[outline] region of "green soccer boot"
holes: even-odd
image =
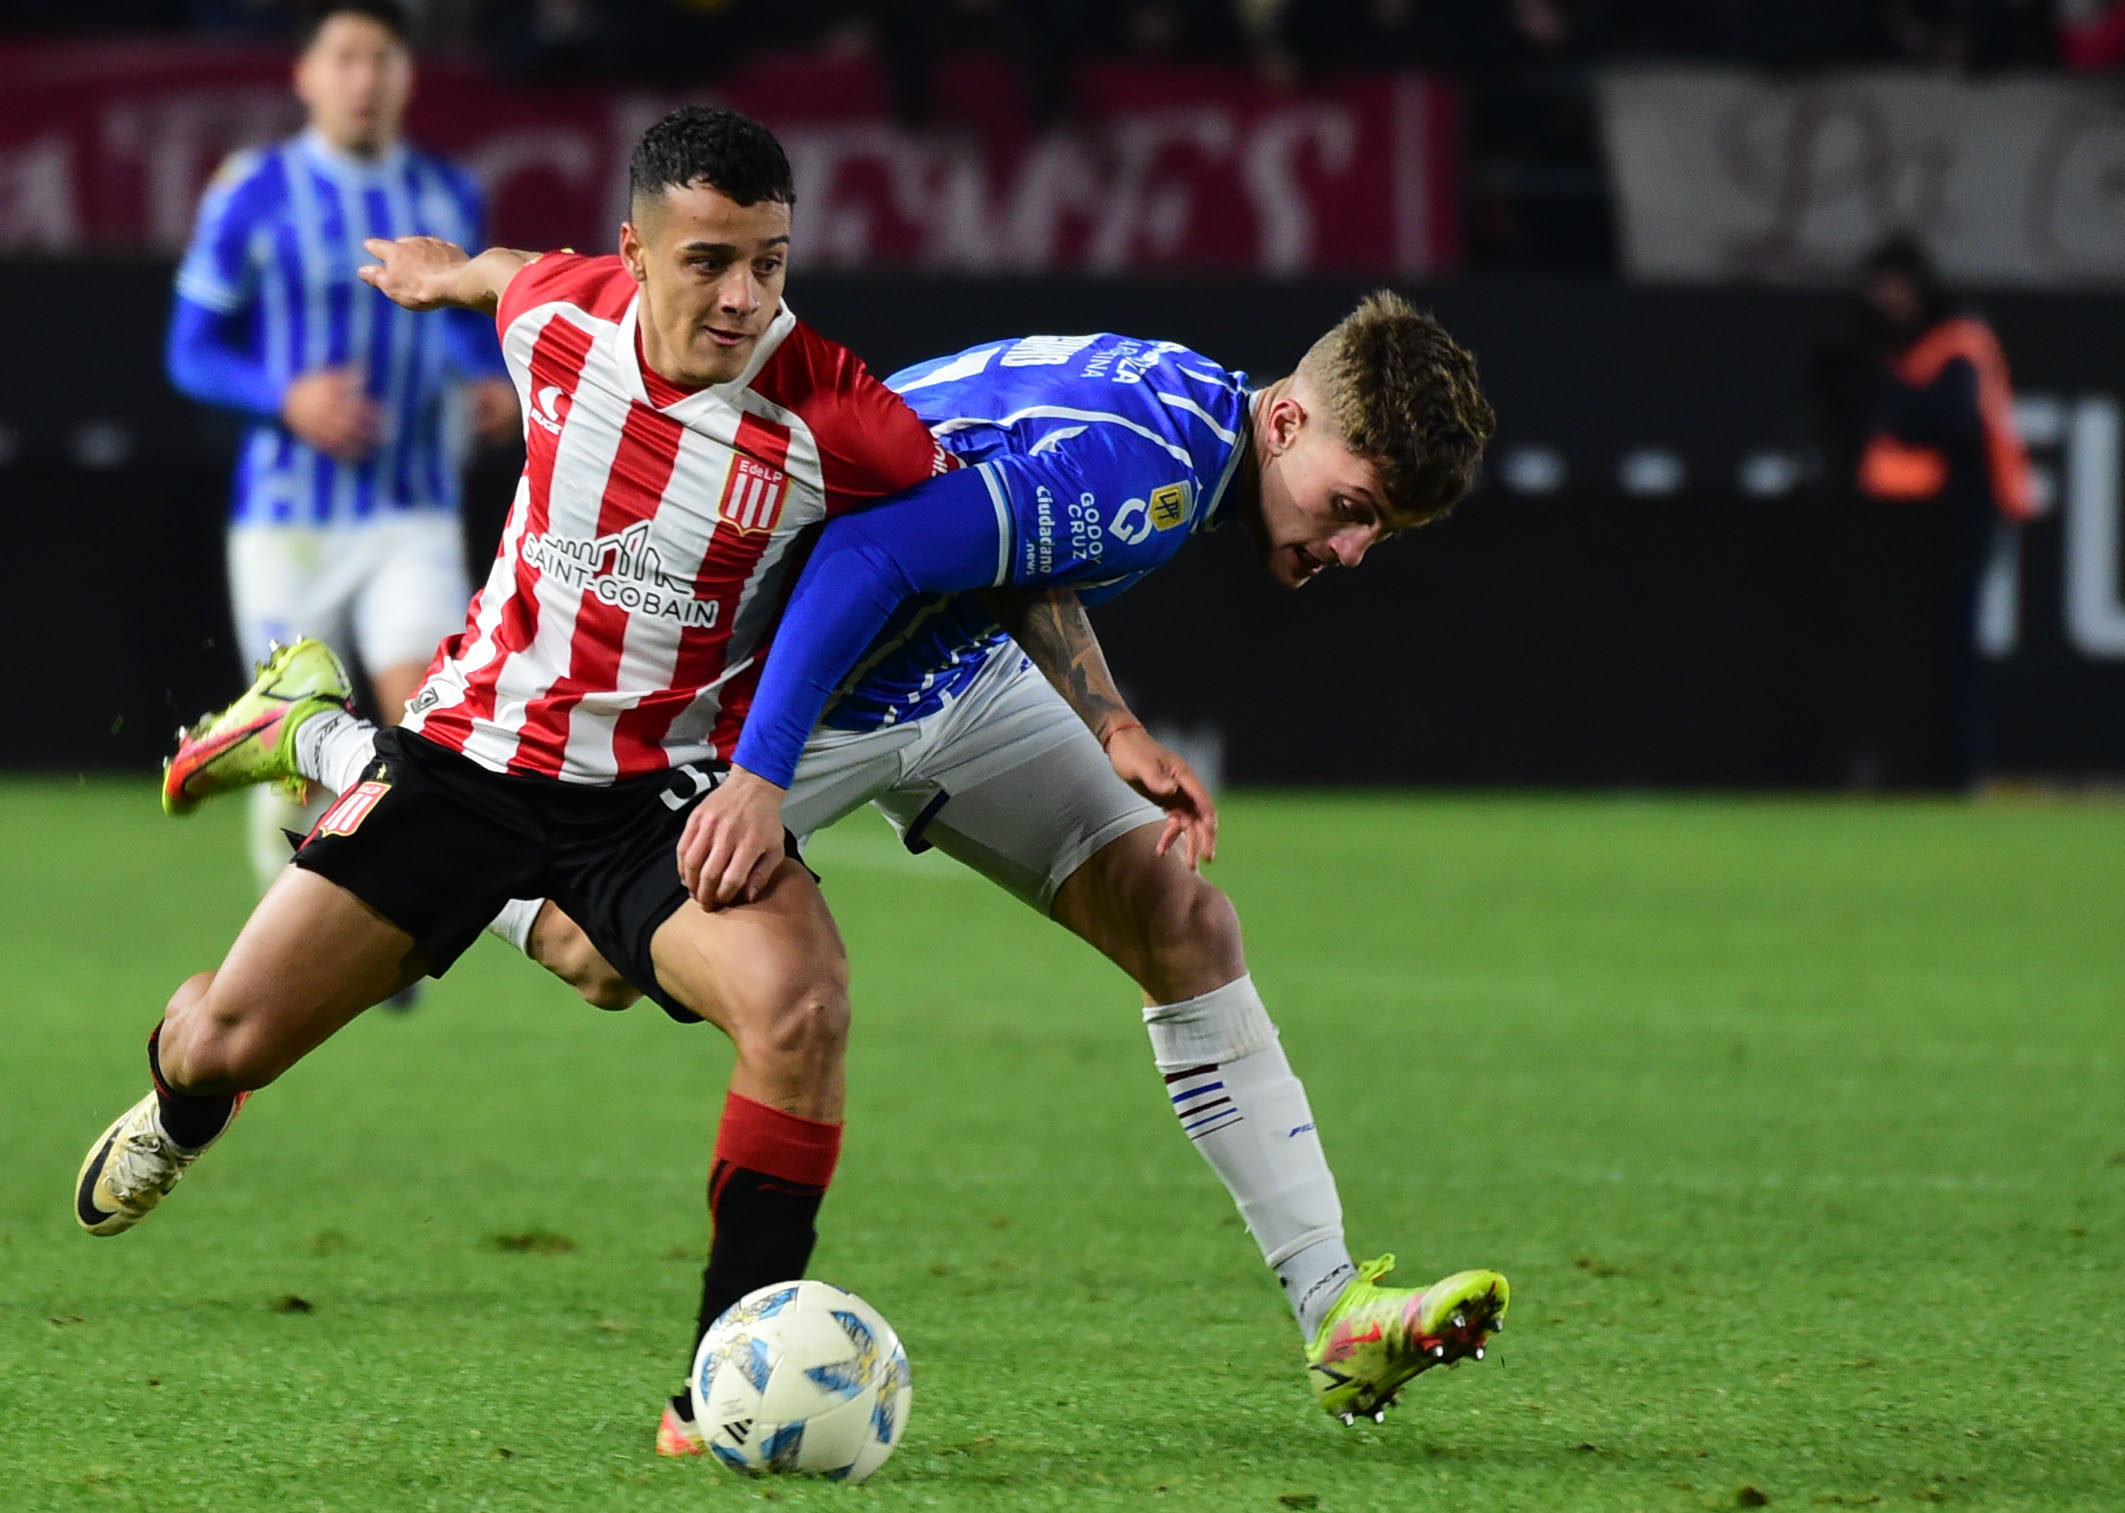
[[[334,652],[323,642],[305,637],[284,648],[275,643],[249,689],[226,709],[204,716],[188,730],[180,730],[178,750],[165,764],[161,805],[173,817],[188,814],[208,797],[263,783],[278,783],[297,795],[305,782],[295,765],[294,736],[300,725],[318,712],[349,709],[352,693],[348,675]]]
[[[1359,1264],[1357,1277],[1346,1285],[1305,1351],[1309,1377],[1322,1408],[1349,1426],[1360,1414],[1381,1421],[1406,1381],[1436,1365],[1453,1365],[1464,1359],[1483,1359],[1488,1335],[1502,1329],[1511,1290],[1504,1276],[1491,1270],[1457,1272],[1421,1290],[1378,1285],[1396,1263],[1392,1254]]]

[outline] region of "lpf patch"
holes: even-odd
[[[1161,531],[1173,529],[1185,522],[1188,508],[1188,492],[1186,483],[1178,483],[1156,489],[1148,498],[1149,517],[1154,528]]]
[[[339,797],[320,819],[317,829],[319,835],[352,835],[390,790],[391,784],[371,779],[363,782]]]

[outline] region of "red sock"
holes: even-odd
[[[838,1160],[843,1126],[786,1113],[733,1092],[727,1095],[708,1184],[713,1236],[706,1268],[695,1344],[719,1315],[740,1298],[761,1286],[801,1278],[816,1240],[815,1218]]]
[[[793,1115],[733,1092],[727,1095],[715,1146],[709,1198],[712,1215],[719,1212],[719,1198],[734,1173],[751,1172],[789,1186],[808,1188],[821,1195],[829,1184],[839,1156],[843,1125]]]

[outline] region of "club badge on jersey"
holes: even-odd
[[[721,519],[740,532],[769,532],[775,527],[789,492],[789,477],[783,470],[741,454],[733,463],[719,507]]]

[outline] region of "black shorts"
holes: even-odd
[[[377,733],[374,758],[359,784],[339,797],[296,852],[295,863],[349,890],[419,942],[433,975],[442,976],[510,898],[551,898],[577,923],[611,964],[675,1018],[691,1022],[699,1017],[666,994],[656,980],[650,948],[655,931],[689,898],[677,871],[676,847],[691,807],[716,786],[725,769],[692,764],[607,785],[576,785],[552,779],[496,773],[418,734],[392,728]],[[794,838],[785,835],[787,855],[797,856]]]

